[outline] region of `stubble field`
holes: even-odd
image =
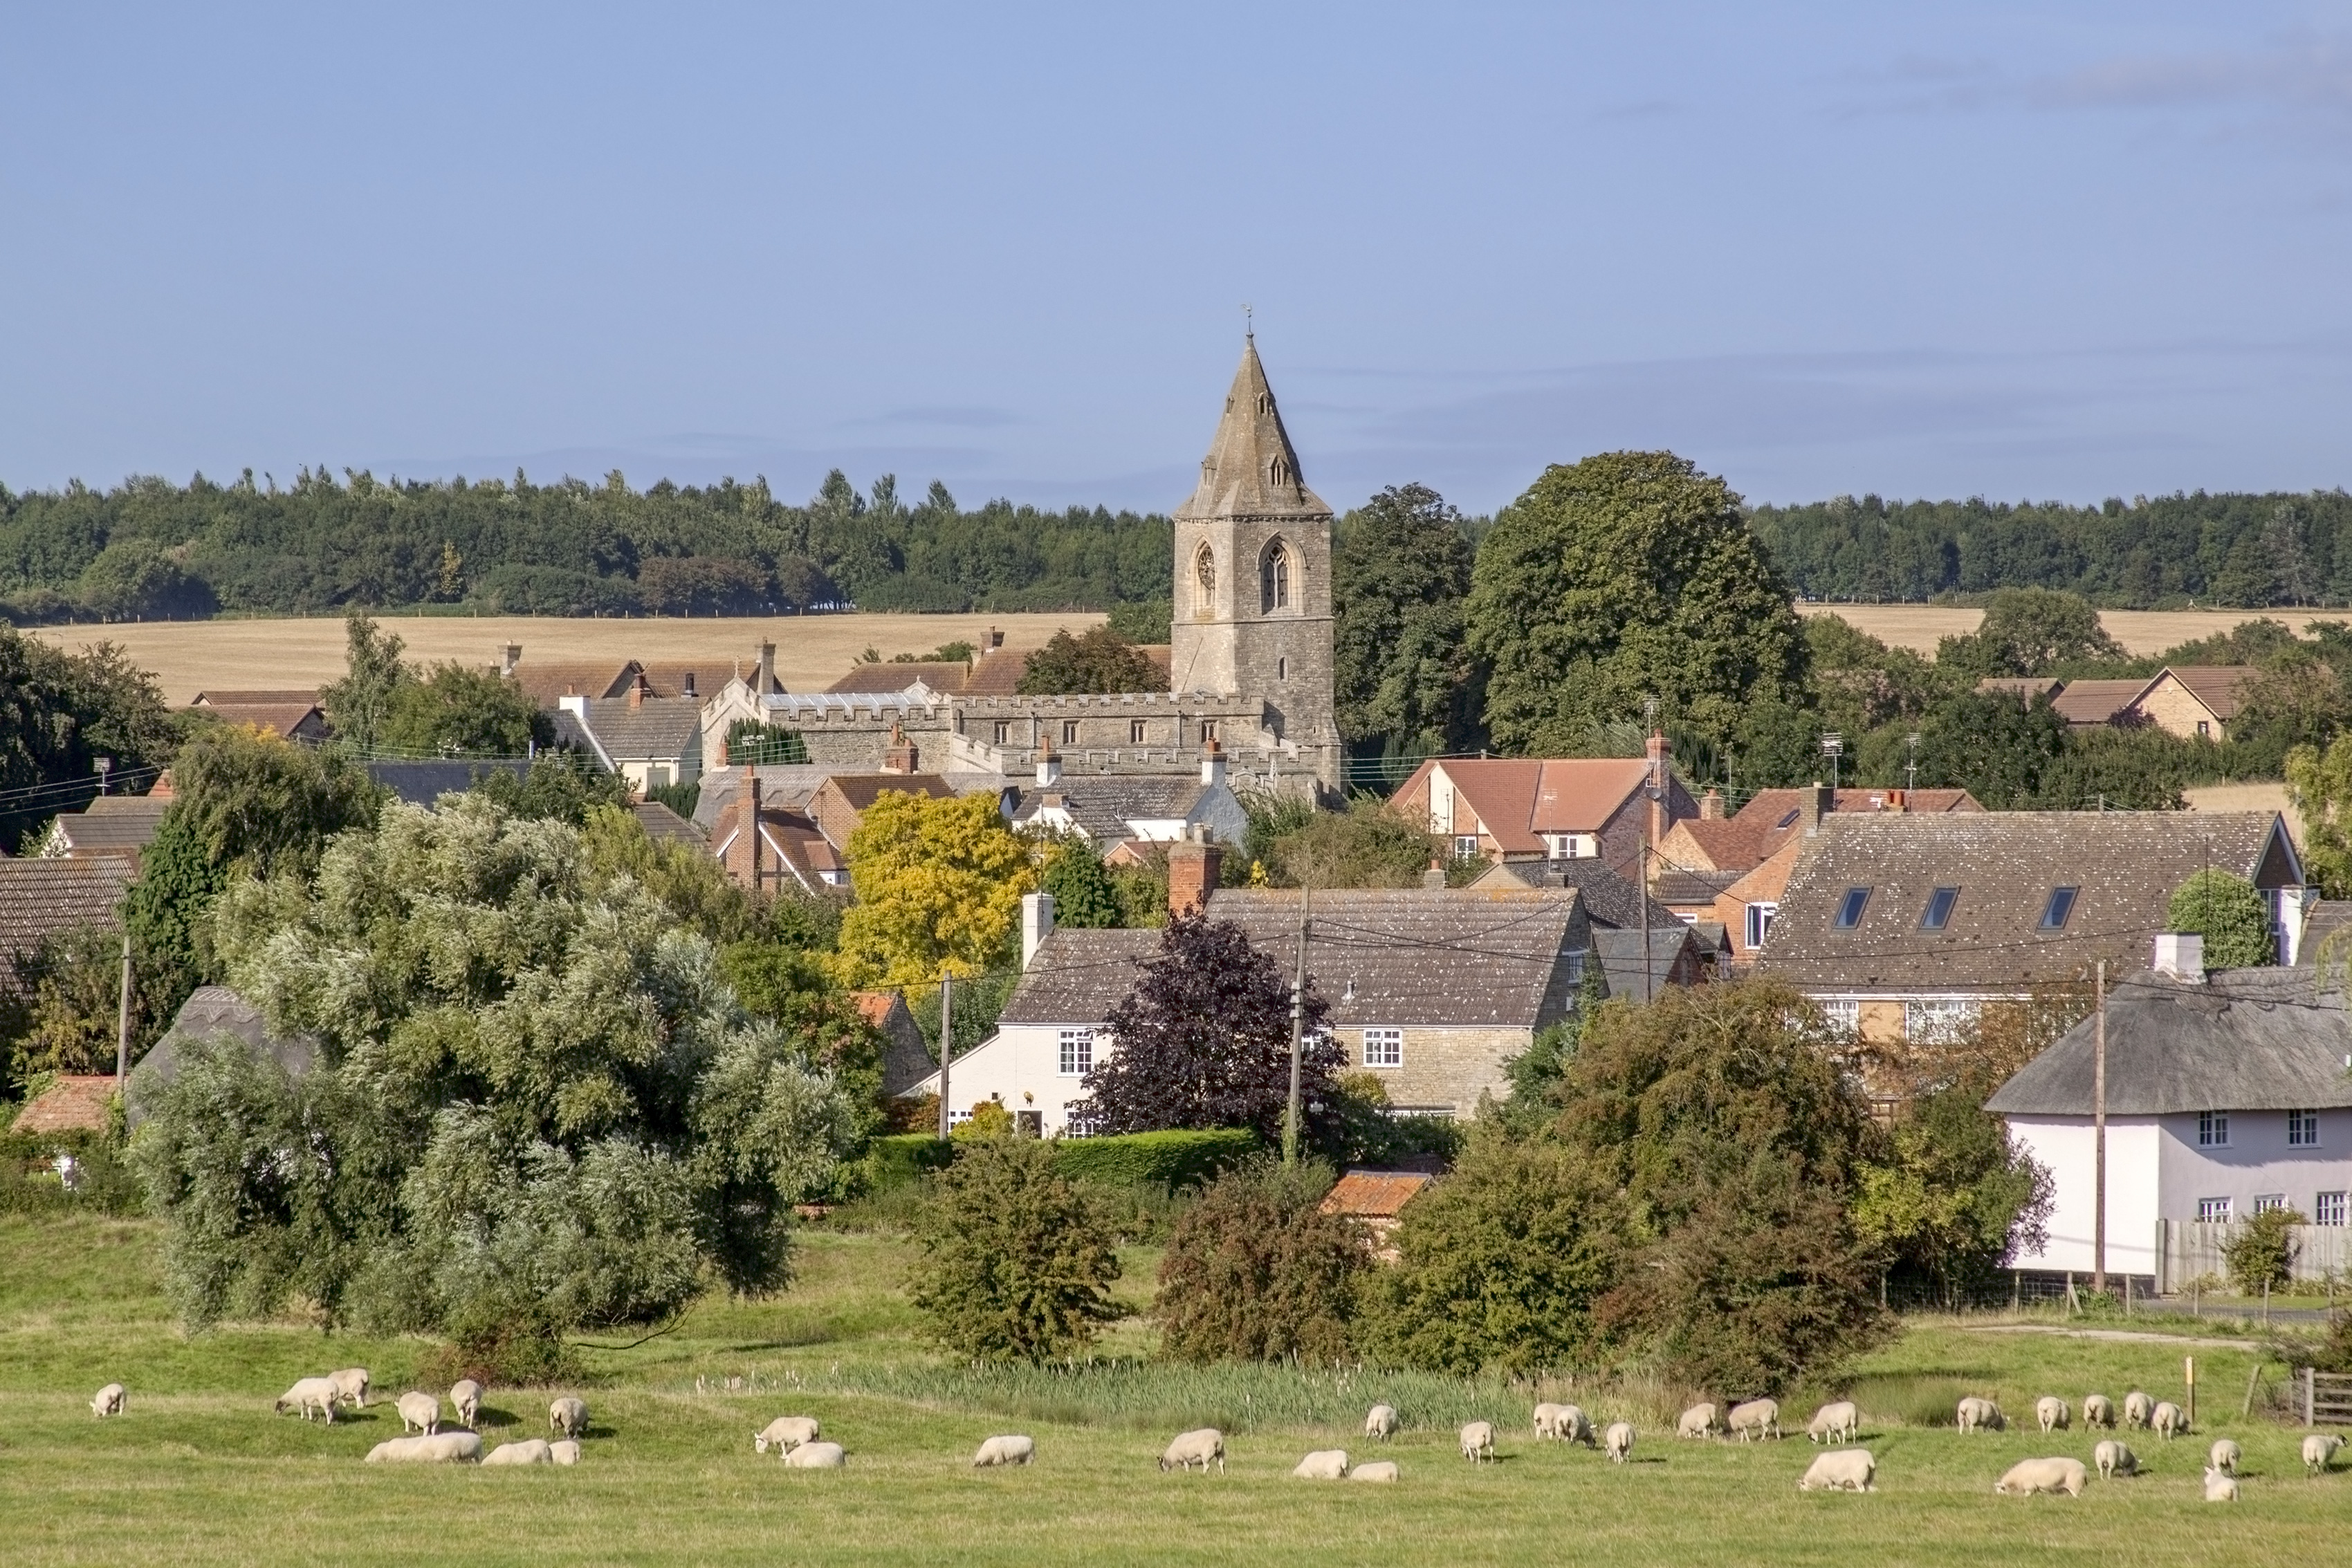
[[[772,1304],[706,1303],[669,1335],[628,1353],[590,1353],[592,1433],[575,1469],[364,1467],[362,1454],[399,1427],[383,1396],[405,1389],[422,1343],[331,1337],[295,1324],[233,1328],[190,1340],[173,1329],[155,1280],[156,1230],[144,1222],[0,1218],[0,1557],[26,1563],[1811,1563],[2254,1564],[2326,1561],[2352,1504],[2352,1472],[2305,1479],[2291,1428],[2236,1416],[2252,1356],[2242,1343],[2086,1339],[1928,1320],[1867,1363],[1855,1390],[1881,1487],[1874,1495],[1800,1495],[1793,1485],[1815,1450],[1802,1437],[1753,1446],[1664,1440],[1651,1412],[1587,1395],[1599,1418],[1631,1415],[1643,1429],[1630,1465],[1528,1436],[1530,1390],[1267,1369],[991,1378],[923,1349],[899,1289],[910,1250],[890,1237],[812,1235],[800,1286]],[[2055,1453],[2090,1458],[2092,1434],[2020,1431],[1965,1437],[1930,1421],[1962,1393],[1993,1394],[2015,1417],[2042,1392],[2178,1395],[2184,1352],[2199,1356],[2207,1414],[2193,1441],[2129,1436],[2151,1473],[2068,1498],[1997,1499],[1991,1481],[2017,1458]],[[1292,1480],[1286,1473],[1307,1449],[1339,1446],[1367,1458],[1353,1422],[1384,1395],[1401,1406],[1409,1428],[1378,1455],[1402,1464],[1396,1487]],[[371,1366],[383,1394],[373,1408],[329,1427],[270,1415],[270,1400],[295,1377],[355,1363]],[[814,1415],[851,1455],[840,1472],[791,1471],[752,1451],[751,1431],[781,1413]],[[1171,1433],[1209,1418],[1232,1427],[1226,1474],[1161,1475],[1154,1458]],[[2244,1500],[2228,1509],[2201,1502],[2201,1455],[2216,1433],[2245,1446]],[[488,1441],[543,1432],[550,1390],[491,1390],[483,1420]],[[1485,1403],[1501,1432],[1500,1464],[1473,1469],[1456,1456],[1452,1429],[1464,1402]],[[982,1437],[1008,1430],[1034,1435],[1040,1458],[1029,1469],[973,1472],[968,1459]],[[112,1377],[130,1386],[125,1416],[94,1420],[89,1394]],[[1154,1259],[1129,1253],[1128,1300],[1141,1303]],[[1142,1327],[1117,1331],[1114,1348],[1141,1349]]]
[[[2284,623],[2300,634],[2309,620],[2345,618],[2347,612],[2301,609],[2208,611],[2103,611],[2100,617],[2103,627],[2134,657],[2155,655],[2179,644],[2227,632],[2246,621],[2268,617]],[[1922,604],[1841,604],[1809,602],[1797,606],[1801,614],[1834,614],[1889,644],[1932,655],[1941,637],[1971,633],[1982,620],[1981,610]]]

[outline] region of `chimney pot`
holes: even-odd
[[[509,643],[502,649],[501,675],[511,676],[519,664],[522,651],[521,644]]]
[[[764,642],[761,644],[758,669],[758,695],[767,695],[781,690],[774,674],[775,645],[772,642]]]
[[[682,695],[689,699],[698,698],[696,674],[692,672],[686,672],[683,676]]]
[[[1222,847],[1202,838],[1189,838],[1170,846],[1168,861],[1169,909],[1172,917],[1202,913],[1219,883],[1222,867]]]

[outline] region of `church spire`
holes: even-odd
[[[1285,430],[1251,333],[1245,337],[1244,350],[1193,495],[1174,515],[1181,519],[1245,517],[1330,516],[1328,507],[1305,485],[1296,453]]]

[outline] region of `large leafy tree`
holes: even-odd
[[[1270,1162],[1257,1162],[1218,1176],[1178,1221],[1160,1265],[1154,1313],[1162,1326],[1162,1354],[1179,1361],[1278,1360],[1289,1357],[1327,1364],[1344,1359],[1349,1351],[1357,1287],[1370,1267],[1370,1254],[1355,1219],[1322,1211],[1334,1173],[1317,1162],[1287,1171]]]
[[[552,720],[526,692],[488,668],[474,669],[452,662],[436,664],[426,677],[404,682],[395,692],[378,742],[384,749],[405,755],[520,757],[553,740]]]
[[[2121,661],[2126,652],[2102,626],[2096,608],[2078,594],[2041,588],[2004,588],[1991,596],[1976,632],[1942,639],[1937,663],[1977,675],[2031,676],[2059,668]]]
[[[1459,513],[1433,490],[1413,484],[1385,489],[1343,517],[1335,532],[1332,570],[1336,715],[1342,737],[1410,756],[1469,750],[1476,744],[1478,695],[1465,636],[1465,601],[1471,590],[1474,552]]]
[[[143,789],[153,769],[172,760],[179,737],[152,675],[135,668],[117,645],[103,642],[71,654],[0,624],[0,847],[13,852],[27,833],[57,812],[79,810],[100,788],[95,760],[110,758],[117,775]]]
[[[1864,1246],[1887,1257],[1889,1280],[1906,1291],[1949,1301],[1954,1291],[1990,1279],[2021,1249],[2030,1249],[2042,1242],[2053,1199],[2050,1174],[2011,1143],[2004,1121],[1981,1109],[1989,1083],[1972,1076],[1946,1084],[1912,1102],[1883,1157],[1859,1166],[1853,1211],[1855,1234]]]
[[[1120,1311],[1107,1291],[1121,1271],[1111,1229],[1089,1197],[1055,1172],[1053,1145],[1038,1140],[997,1135],[971,1139],[937,1180],[937,1191],[918,1232],[926,1257],[909,1294],[938,1341],[959,1354],[987,1361],[1043,1361],[1084,1348]]]
[[[2290,798],[2305,824],[2306,865],[2311,877],[2331,899],[2352,896],[2352,736],[2343,736],[2324,748],[2309,745],[2295,747],[2285,759]]]
[[[365,754],[384,746],[396,698],[414,677],[403,660],[404,642],[395,634],[382,632],[373,621],[354,609],[346,616],[347,669],[344,678],[321,689],[325,715],[339,738]]]
[[[849,838],[845,852],[857,900],[842,919],[840,957],[850,984],[899,987],[935,983],[942,974],[976,975],[1006,961],[1017,929],[1021,897],[1036,885],[1028,849],[1006,826],[992,796],[978,795],[944,800],[894,790],[881,793]]]
[[[1291,1025],[1290,988],[1269,958],[1238,926],[1201,915],[1172,919],[1163,930],[1159,953],[1104,1026],[1117,1048],[1098,1060],[1084,1082],[1086,1097],[1072,1112],[1099,1133],[1247,1126],[1270,1141],[1279,1139],[1287,1106]],[[1321,1031],[1328,1004],[1310,988],[1305,999],[1307,1037],[1300,1061],[1306,1135],[1321,1140],[1339,1119],[1331,1079],[1345,1063],[1344,1050]]]
[[[2241,968],[2271,965],[2276,958],[2269,906],[2264,894],[2247,880],[2221,868],[2207,868],[2191,874],[2170,896],[2168,923],[2169,930],[2203,936],[2203,963],[2208,969]]]
[[[1075,638],[1066,630],[1057,631],[1045,645],[1028,656],[1016,689],[1026,695],[1102,694],[1166,690],[1167,679],[1151,659],[1107,625],[1098,625]]]
[[[1747,526],[1738,498],[1722,482],[1669,453],[1620,452],[1552,467],[1497,517],[1480,547],[1466,612],[1468,646],[1489,668],[1485,717],[1496,745],[1517,752],[1573,752],[1598,727],[1641,715],[1645,697],[1658,698],[1664,716],[1709,735],[1731,734],[1746,705],[1759,698],[1795,695],[1805,674],[1806,646],[1786,582]]]
[[[1053,845],[1045,856],[1039,887],[1054,896],[1055,924],[1081,928],[1108,928],[1120,926],[1123,917],[1118,889],[1101,857],[1091,842],[1074,834]]]

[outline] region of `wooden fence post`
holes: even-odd
[[[2307,1428],[2315,1427],[2315,1368],[2307,1365],[2304,1370],[2304,1424]]]

